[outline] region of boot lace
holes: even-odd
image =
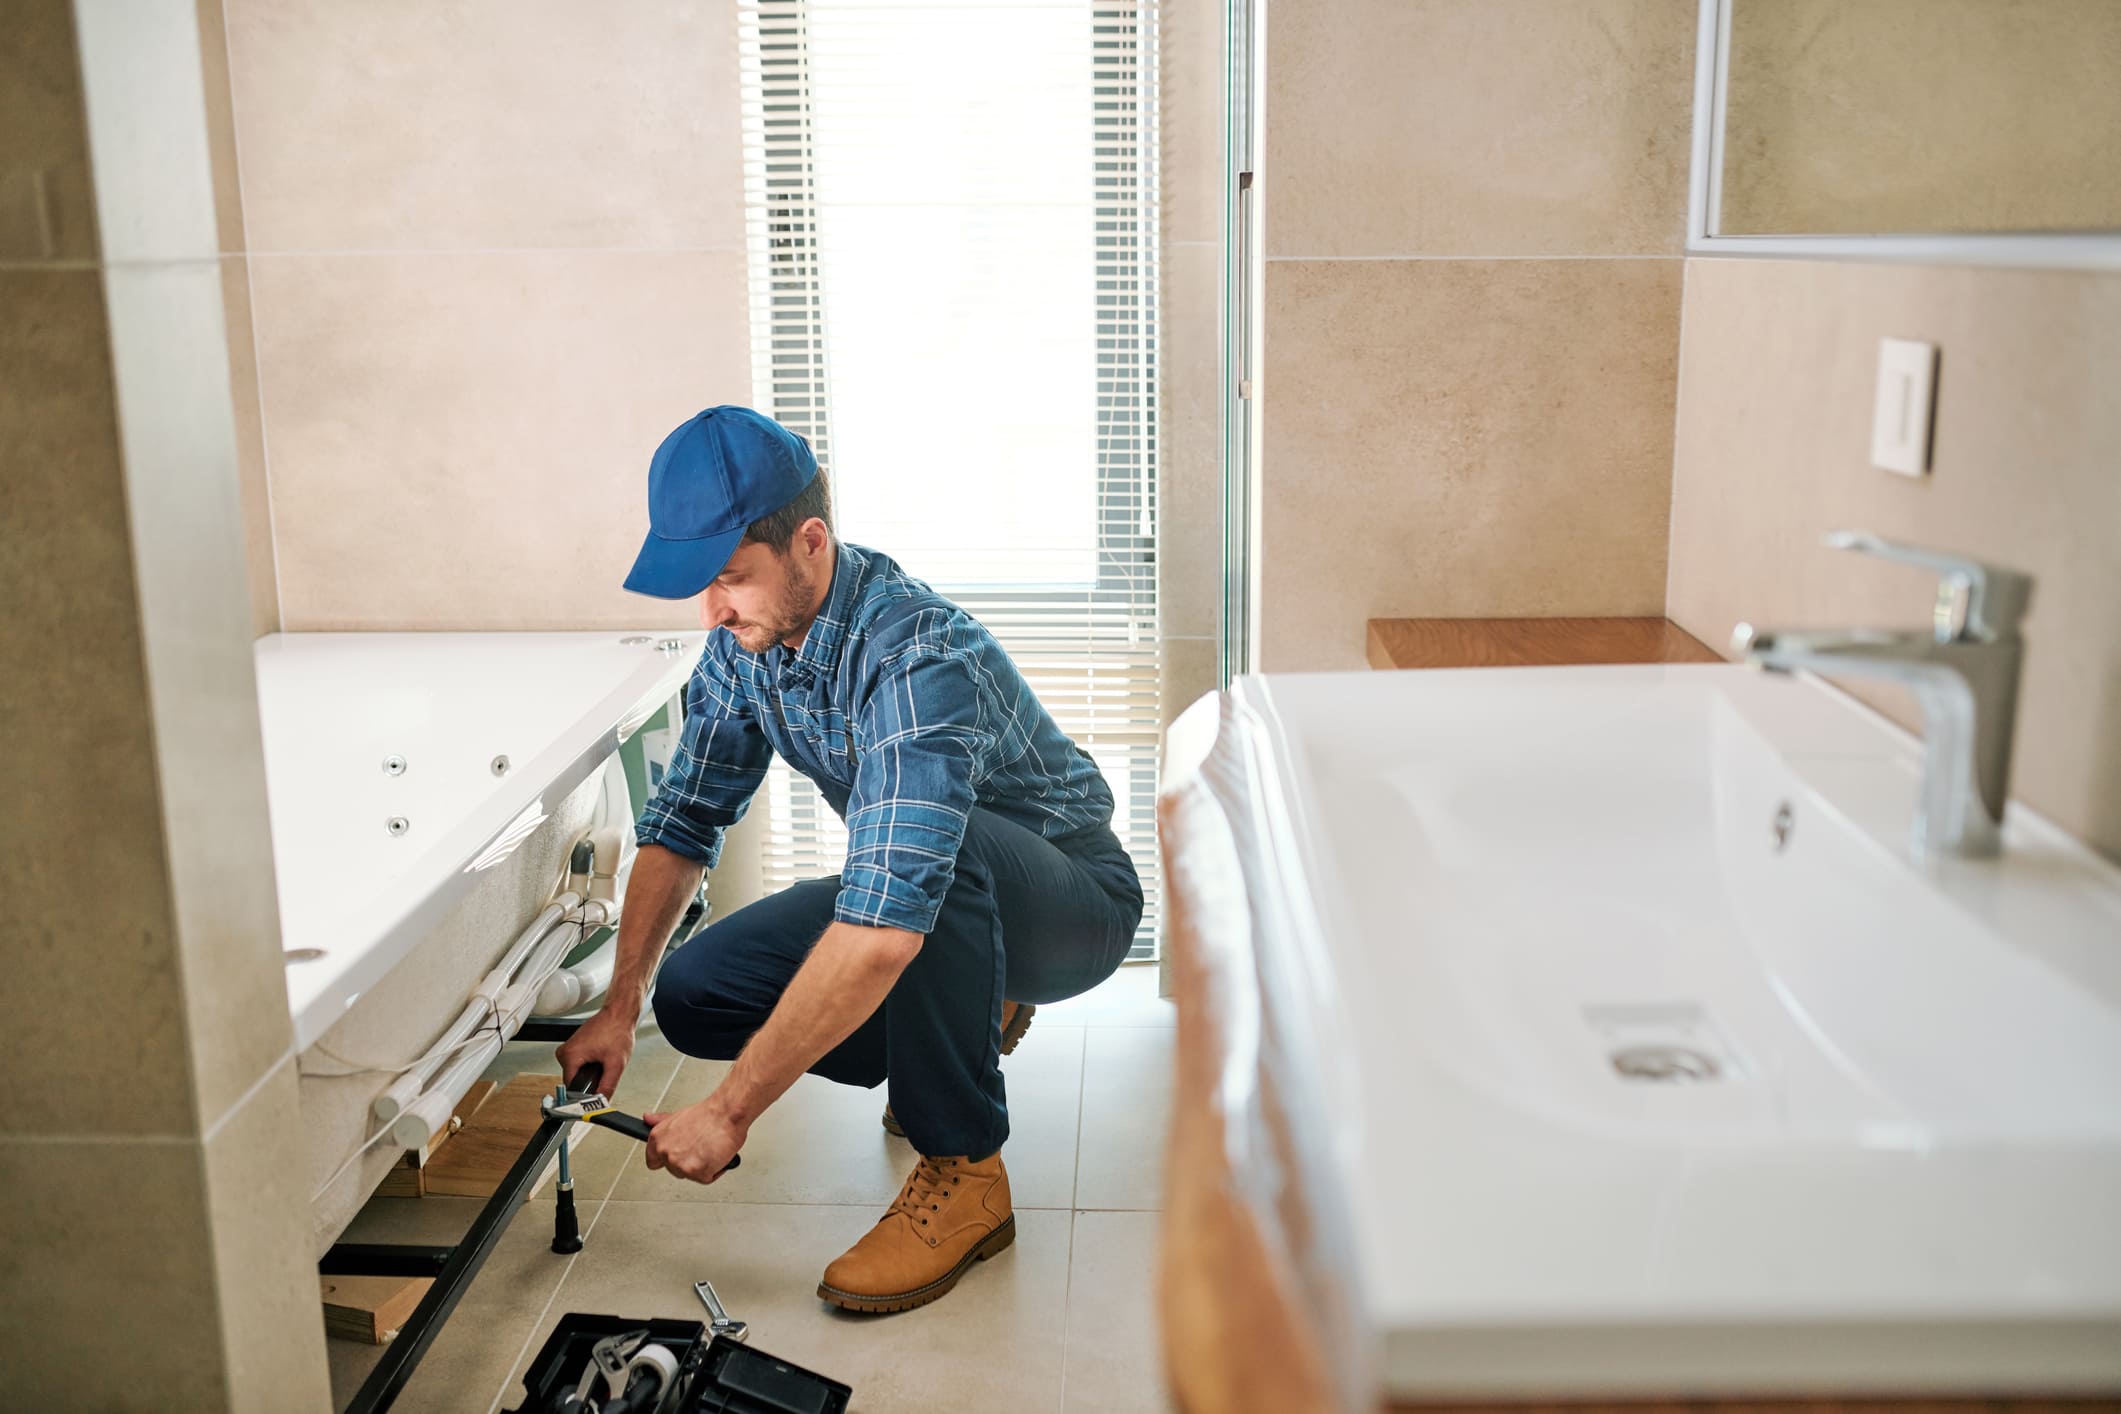
[[[931,1158],[923,1155],[890,1211],[904,1214],[921,1227],[929,1226],[931,1217],[940,1209],[940,1200],[962,1180],[955,1170],[960,1160],[953,1158]]]

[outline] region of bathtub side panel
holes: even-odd
[[[384,980],[369,989],[302,1059],[305,1072],[343,1070],[321,1047],[350,1060],[399,1062],[422,1053],[451,1021],[474,986],[547,900],[571,842],[590,828],[598,799],[599,776],[593,775],[554,808],[549,818],[504,862],[484,872],[468,894]],[[384,1074],[331,1079],[306,1072],[301,1081],[301,1106],[311,1194],[376,1127],[368,1106],[392,1078]],[[384,1141],[312,1202],[312,1235],[319,1256],[333,1243],[403,1151]]]

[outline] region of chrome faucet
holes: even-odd
[[[1827,546],[1880,557],[1935,572],[1940,582],[1929,631],[1842,630],[1782,632],[1737,624],[1732,649],[1769,671],[1871,676],[1901,682],[1913,691],[1923,711],[1925,746],[1921,802],[1910,840],[1916,856],[1935,853],[1981,858],[1996,855],[2008,790],[2014,719],[2023,649],[2019,625],[2031,602],[2031,576],[1942,551],[1892,542],[1867,533],[1843,531],[1826,536]]]

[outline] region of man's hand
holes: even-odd
[[[652,1131],[646,1145],[646,1163],[650,1169],[667,1169],[675,1176],[704,1184],[714,1183],[748,1138],[748,1127],[722,1112],[711,1097],[678,1111],[643,1114]]]
[[[562,1081],[570,1084],[585,1065],[596,1064],[603,1068],[597,1088],[607,1097],[615,1093],[634,1049],[637,1018],[607,1006],[581,1025],[573,1036],[557,1048],[556,1056],[562,1070]]]

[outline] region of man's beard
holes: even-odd
[[[770,620],[752,622],[738,631],[739,643],[748,651],[763,654],[778,646],[784,646],[789,639],[809,626],[808,607],[815,585],[804,581],[791,563],[791,572]],[[762,632],[766,636],[755,646],[745,638]]]

